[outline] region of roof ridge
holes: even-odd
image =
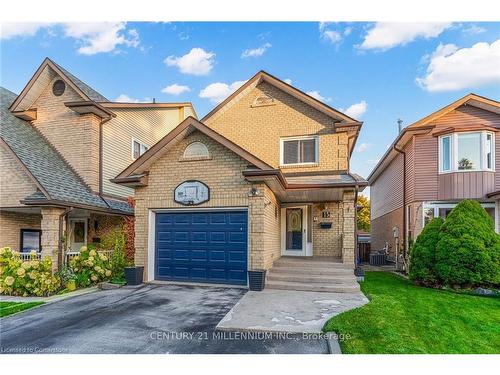
[[[48,57],[46,59],[52,63],[58,68],[66,75],[67,75],[69,79],[73,81],[74,84],[80,87],[80,83],[81,84],[85,87],[82,88],[88,89],[92,91],[96,94],[100,96],[104,99],[106,99],[104,101],[100,100],[96,100],[91,97],[90,97],[89,93],[85,92],[85,90],[81,90],[87,95],[88,95],[91,100],[98,102],[109,102],[109,100],[103,95],[96,90],[91,86],[84,81],[56,62]]]

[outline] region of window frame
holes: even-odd
[[[315,165],[319,165],[319,137],[315,135],[309,135],[307,136],[286,137],[280,138],[280,167],[300,166]],[[284,143],[288,141],[296,141],[311,140],[311,139],[315,141],[314,153],[315,153],[314,157],[315,161],[314,162],[292,163],[284,163]]]
[[[438,141],[438,168],[439,174],[456,173],[481,172],[495,172],[495,136],[493,132],[487,131],[469,131],[467,132],[458,132],[450,133],[439,136]],[[480,134],[480,164],[479,168],[473,169],[458,169],[458,139],[460,135],[465,135],[467,134]],[[443,141],[446,137],[450,139],[450,169],[445,170],[443,167],[444,158]],[[488,169],[487,162],[487,151],[486,144],[488,135],[491,136],[491,167]]]
[[[425,219],[425,211],[428,209],[433,209],[433,218],[439,217],[439,209],[444,208],[449,208],[453,209],[460,202],[451,203],[427,202],[424,202],[422,205],[421,216],[422,214],[422,229],[426,226]],[[494,222],[494,227],[496,232],[499,233],[499,214],[497,204],[494,202],[479,202],[482,208],[493,208],[495,213]]]
[[[209,159],[210,157],[210,151],[208,147],[204,142],[200,141],[193,141],[186,146],[183,153],[182,158],[187,160],[192,159]],[[192,147],[197,144],[199,144],[203,146],[206,152],[206,154],[205,155],[201,155],[187,156],[186,153],[190,147]]]
[[[23,237],[24,233],[29,232],[38,233],[38,245],[39,251],[36,253],[40,253],[42,252],[41,239],[42,232],[41,229],[35,229],[24,228],[20,229],[20,241],[19,246],[20,244],[19,251],[21,253],[26,253],[24,252],[23,252],[24,242]]]
[[[145,143],[144,143],[137,139],[132,137],[131,146],[131,156],[132,160],[133,160],[139,159],[134,156],[134,144],[137,143],[139,144],[139,150],[140,154],[139,157],[143,155],[150,147]],[[142,153],[141,151],[144,149],[144,150]]]

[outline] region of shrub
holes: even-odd
[[[12,251],[9,247],[0,248],[0,294],[23,296],[47,296],[58,291],[61,284],[60,278],[52,273],[52,262],[49,256],[44,257],[43,260],[38,260],[35,251],[31,252],[31,260],[22,261],[19,252]]]
[[[124,269],[127,264],[126,254],[125,249],[125,237],[122,233],[121,237],[117,237],[115,241],[114,249],[110,257],[111,259],[111,267],[112,275],[113,279],[119,280],[124,279]]]
[[[70,260],[70,267],[75,274],[76,283],[78,287],[86,287],[100,282],[109,280],[112,273],[109,258],[104,254],[99,252],[92,247],[83,246],[80,251],[80,254]]]
[[[448,216],[441,228],[436,249],[436,263],[434,268],[438,277],[445,284],[452,286],[468,286],[486,284],[500,284],[500,236],[495,233],[493,220],[477,201],[465,200],[457,205]]]
[[[409,279],[418,284],[429,286],[435,285],[438,281],[434,268],[436,260],[436,245],[438,241],[441,227],[445,221],[441,218],[434,218],[427,224],[410,248],[410,256]]]

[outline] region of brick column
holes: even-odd
[[[342,209],[343,229],[342,252],[342,262],[346,264],[351,264],[354,268],[355,262],[355,230],[356,226],[355,217],[355,196],[354,192],[345,192],[343,195]]]
[[[249,239],[250,243],[249,244],[250,260],[249,269],[265,269],[264,248],[265,212],[265,186],[258,184],[251,186],[257,190],[257,194],[253,195],[249,193]]]
[[[59,216],[64,213],[65,209],[61,208],[46,207],[41,210],[42,215],[41,226],[42,233],[41,237],[42,257],[49,256],[52,260],[53,271],[58,269],[58,246],[60,237],[59,228]]]

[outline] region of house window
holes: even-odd
[[[486,132],[468,132],[466,133],[456,133],[440,137],[439,146],[439,159],[440,173],[453,172],[482,171],[494,171],[494,138],[492,133]]]
[[[208,158],[209,156],[209,152],[207,146],[201,142],[196,141],[190,144],[186,147],[183,156],[185,158]]]
[[[433,218],[437,217],[441,217],[442,219],[446,219],[453,209],[458,203],[424,203],[423,208],[423,220],[424,226]],[[495,228],[497,228],[496,210],[495,203],[481,203],[481,205],[486,211],[490,216],[495,224]]]
[[[41,251],[41,230],[27,229],[21,229],[20,236],[21,241],[20,246],[21,252],[28,253],[35,249],[36,253]]]
[[[134,139],[132,141],[132,157],[134,160],[138,158],[150,148],[146,145]]]
[[[318,163],[318,137],[301,137],[299,138],[291,138],[281,139],[281,153],[280,164],[283,165],[312,164]]]

